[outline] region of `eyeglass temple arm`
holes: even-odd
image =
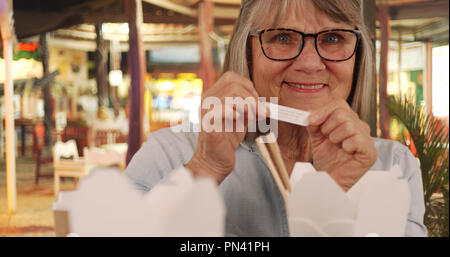
[[[262,31],[263,33],[263,30],[259,30],[253,29],[255,30],[251,30],[249,33],[249,37],[250,36],[258,37],[261,33]]]

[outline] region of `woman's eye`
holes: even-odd
[[[287,34],[279,34],[274,37],[274,41],[277,43],[281,43],[284,44],[289,42],[290,40],[290,36]]]
[[[335,34],[328,34],[324,36],[322,42],[324,43],[328,43],[332,44],[339,43],[341,38],[339,35]]]

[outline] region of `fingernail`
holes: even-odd
[[[319,118],[317,114],[318,113],[311,113],[308,118],[309,122],[311,123],[315,123],[318,119]]]

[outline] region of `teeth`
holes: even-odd
[[[311,86],[311,85],[306,86],[308,85],[295,84],[287,83],[289,85],[297,88],[306,89],[320,89],[324,87],[325,86],[324,84]]]

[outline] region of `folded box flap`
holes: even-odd
[[[293,218],[298,218],[307,219],[311,221],[319,227],[333,220],[354,220],[354,217],[351,203],[343,191],[326,172],[314,172],[310,173],[304,174],[302,178],[294,187],[288,202],[288,214]]]
[[[67,209],[70,222],[70,233],[82,236],[224,236],[225,208],[216,184],[210,179],[199,179],[194,181],[189,172],[182,168],[175,171],[166,183],[160,183],[152,190],[144,195],[136,191],[126,176],[115,168],[98,168],[82,179],[77,190],[72,192],[62,192],[60,199],[54,203],[54,209]]]
[[[355,226],[355,236],[366,236],[372,234],[377,234],[378,236],[395,237],[405,236],[406,226],[411,199],[408,181],[403,179],[399,179],[395,171],[388,173],[389,175],[368,184],[360,197],[357,214],[357,218]]]

